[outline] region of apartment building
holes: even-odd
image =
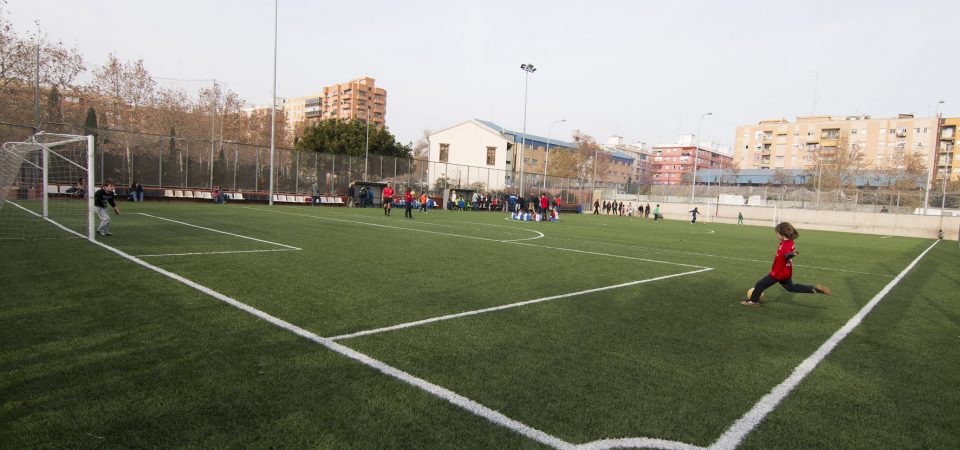
[[[652,158],[649,169],[652,174],[652,184],[669,185],[677,185],[692,182],[692,174],[695,162],[698,170],[720,169],[732,166],[733,158],[718,146],[712,143],[705,145],[699,142],[694,146],[694,135],[682,135],[677,143],[656,145],[652,149]]]
[[[652,153],[646,148],[646,143],[640,142],[626,144],[621,136],[611,136],[603,146],[604,151],[608,153],[620,153],[632,159],[630,170],[628,172],[625,182],[647,184],[651,175],[650,166]]]
[[[783,119],[761,121],[755,125],[744,125],[737,127],[733,160],[742,169],[808,169],[816,164],[818,151],[826,159],[842,145],[863,152],[868,167],[879,168],[894,164],[907,152],[921,152],[929,165],[932,157],[936,124],[935,118],[916,118],[910,114],[901,114],[894,118],[872,118],[866,115],[852,116],[799,116],[794,123]]]
[[[957,132],[960,131],[960,118],[944,118],[941,122],[940,129],[939,144],[937,154],[937,168],[936,175],[937,179],[941,179],[945,176],[952,180],[956,180],[960,179],[960,161],[956,157],[955,151],[958,140]]]
[[[286,102],[285,111],[288,125],[291,129],[299,123],[308,123],[312,121],[339,119],[350,120],[354,119],[364,121],[368,120],[368,113],[370,123],[379,127],[384,127],[385,123],[387,93],[385,89],[376,87],[374,78],[367,77],[352,80],[348,82],[325,87],[318,93],[302,97],[289,98]]]

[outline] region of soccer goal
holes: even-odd
[[[740,205],[722,204],[715,201],[708,202],[708,209],[707,214],[710,222],[730,223],[734,224],[738,223],[739,214],[743,214],[744,224],[751,225],[761,225],[776,226],[780,219],[780,211],[778,205],[774,204],[764,205]]]
[[[0,239],[27,239],[68,237],[62,231],[67,231],[76,236],[94,240],[95,233],[93,209],[94,137],[90,136],[38,133],[25,142],[5,142],[0,153]]]

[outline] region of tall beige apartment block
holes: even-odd
[[[741,169],[808,169],[816,165],[818,152],[826,159],[842,145],[862,151],[868,168],[895,167],[900,157],[911,152],[918,152],[923,155],[928,167],[932,162],[936,145],[936,118],[916,118],[910,114],[902,114],[895,118],[872,118],[868,116],[799,116],[794,123],[783,119],[762,121],[755,125],[744,125],[737,127],[734,151],[734,161]]]
[[[321,120],[342,119],[350,120],[355,119],[363,121],[368,120],[368,113],[370,123],[379,127],[383,127],[385,123],[387,93],[385,89],[376,87],[374,78],[365,77],[352,80],[348,82],[325,87],[318,93],[306,96],[287,99],[285,109],[288,126],[292,128],[301,122],[308,123]]]

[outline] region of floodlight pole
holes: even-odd
[[[523,198],[524,178],[524,166],[525,140],[526,134],[527,112],[528,86],[529,74],[535,72],[536,68],[531,64],[522,64],[521,68],[525,73],[524,107],[524,111],[523,128],[521,140],[520,161],[520,186],[519,193],[521,198]]]
[[[370,108],[368,105],[367,109],[366,120],[366,142],[364,174],[364,181],[369,181],[368,174],[369,145],[369,122]],[[382,174],[382,166],[381,168],[381,176]]]
[[[693,181],[691,191],[691,203],[694,203],[696,184],[696,180],[698,164],[699,148],[699,144],[697,141],[699,138],[703,120],[705,116],[712,115],[712,112],[708,112],[701,115],[699,120],[697,133],[694,137],[693,143],[695,150],[694,149],[695,156],[693,170]]]
[[[542,189],[545,189],[546,180],[547,176],[547,166],[549,159],[549,152],[552,129],[555,124],[560,123],[566,122],[566,118],[552,122],[548,130],[547,141],[545,155],[544,170],[543,185]]]
[[[278,0],[275,0],[274,35],[273,70],[273,80],[271,100],[271,130],[270,153],[269,199],[268,204],[272,206],[274,203],[274,165],[276,112],[276,94],[277,54]]]
[[[936,167],[937,154],[938,150],[938,146],[940,138],[939,134],[940,124],[940,112],[939,114],[940,106],[946,101],[942,100],[939,100],[936,107],[935,120],[933,146],[933,155],[931,161],[931,167],[927,174],[924,203],[922,211],[924,216],[926,216],[929,202],[929,192],[932,186],[932,174]]]

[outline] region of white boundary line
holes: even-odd
[[[184,253],[154,254],[132,255],[139,258],[150,257],[188,256],[199,255],[215,255],[224,254],[247,253],[283,252],[288,251],[301,251],[298,249],[281,248],[281,249],[244,250],[228,251],[193,252]]]
[[[651,282],[709,271],[714,269],[708,267],[703,269],[640,280],[602,287],[546,297],[493,307],[441,316],[374,329],[331,337],[328,339],[335,340],[343,340],[368,335],[414,327],[431,323],[508,309],[544,302],[626,287]]]
[[[646,250],[683,254],[726,259],[749,262],[765,263],[769,264],[770,260],[761,260],[703,253],[639,246],[621,243],[613,243],[597,241],[554,237],[554,239],[565,240],[572,240],[576,242],[600,244],[605,245],[613,245]],[[798,267],[856,274],[880,276],[894,279],[895,275],[858,271],[843,269],[806,265],[794,264],[793,267]]]
[[[891,235],[884,235],[886,236],[882,236],[878,239],[885,239],[890,238],[895,236]]]
[[[505,415],[447,389],[429,382],[361,353],[278,318],[184,277],[153,265],[113,247],[97,241],[90,242],[108,250],[149,270],[154,271],[272,324],[323,346],[333,351],[425,391],[467,411],[543,444],[560,449],[575,449],[573,444],[512,419]],[[47,218],[51,223],[72,234],[85,238],[83,235]],[[35,215],[40,215],[24,209]]]
[[[302,250],[301,248],[279,243],[246,236],[210,228],[184,222],[166,218],[144,213],[136,213],[143,216],[144,216],[179,224],[205,230],[255,241],[282,247],[293,250]]]
[[[302,214],[248,207],[241,207],[248,209],[270,213],[281,214],[304,217],[316,219],[365,225],[376,227],[396,229],[417,232],[480,240],[486,241],[529,246],[544,248],[561,251],[566,251],[585,254],[618,258],[655,263],[679,266],[698,269],[710,269],[705,266],[687,264],[643,258],[572,249],[534,244],[512,240],[503,240],[435,231],[396,226],[351,220],[325,217],[307,214]]]
[[[771,412],[778,406],[781,401],[815,369],[818,364],[830,354],[832,350],[860,324],[864,318],[939,241],[935,241],[918,256],[879,292],[854,316],[825,342],[810,356],[798,365],[788,378],[775,387],[755,404],[752,409],[735,422],[719,439],[710,446],[711,449],[731,449],[737,447],[750,432]]]

